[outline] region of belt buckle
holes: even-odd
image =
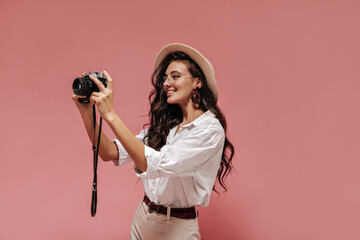
[[[148,212],[150,213],[154,212],[152,211],[154,210],[150,209],[150,205],[152,202],[151,201],[147,204],[148,210]]]
[[[147,203],[149,213],[151,213],[155,212],[159,213],[160,205],[154,204],[154,203],[150,201],[148,204]],[[152,203],[157,206],[157,209],[155,210],[150,209],[150,204],[152,204]]]

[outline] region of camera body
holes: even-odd
[[[81,98],[80,97],[79,102],[86,103],[90,103],[89,99],[92,93],[94,92],[98,92],[100,91],[97,85],[91,80],[89,76],[91,75],[97,78],[102,82],[105,87],[107,87],[107,80],[104,73],[102,72],[89,72],[79,78],[76,78],[73,83],[73,88],[74,94],[82,96],[86,96],[86,98]]]

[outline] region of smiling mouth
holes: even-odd
[[[165,93],[167,93],[167,96],[169,96],[176,92],[175,90],[169,90]]]

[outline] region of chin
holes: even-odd
[[[170,104],[179,104],[181,102],[180,99],[179,99],[175,97],[171,97],[171,96],[167,98],[167,103]]]
[[[175,98],[168,98],[167,101],[168,104],[172,104],[185,105],[187,104],[187,101],[183,99]],[[190,99],[189,101],[191,101]]]

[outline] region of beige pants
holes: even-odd
[[[174,240],[201,239],[199,231],[199,228],[197,219],[183,219],[172,217],[168,217],[165,215],[156,213],[156,212],[149,213],[148,208],[142,200],[137,209],[134,217],[132,222],[130,235],[129,239],[132,240],[138,239],[145,240]]]

